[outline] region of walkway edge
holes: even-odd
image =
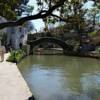
[[[20,72],[16,64],[14,63],[6,62],[6,60],[9,55],[10,54],[5,54],[5,58],[4,62],[0,63],[0,91],[1,89],[0,94],[0,100],[28,100],[28,98],[32,96],[32,94],[28,86]]]

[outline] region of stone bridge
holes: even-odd
[[[42,43],[53,43],[59,45],[63,50],[64,54],[71,52],[73,50],[73,46],[69,45],[63,41],[57,38],[53,37],[41,37],[41,38],[34,40],[28,40],[27,43],[28,44],[30,45],[30,54],[33,54],[33,48],[36,46],[40,45]]]

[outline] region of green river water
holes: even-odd
[[[34,56],[29,56],[22,60],[18,65],[19,69],[21,72],[28,85],[36,99],[37,100],[100,100],[100,59],[83,58],[75,57],[71,57],[60,55],[32,55]]]

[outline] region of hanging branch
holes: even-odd
[[[2,29],[8,27],[20,26],[21,25],[27,21],[32,20],[43,18],[46,18],[48,16],[55,10],[59,7],[63,5],[66,0],[60,0],[60,1],[55,4],[55,5],[51,7],[47,10],[46,11],[42,11],[37,14],[25,17],[23,17],[16,21],[12,21],[8,22],[0,23],[0,29]]]

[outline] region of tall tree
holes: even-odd
[[[100,5],[98,4],[99,5],[94,5],[92,8],[87,11],[87,15],[89,20],[92,22],[93,28],[95,27],[96,23],[96,18],[98,14],[100,17]]]

